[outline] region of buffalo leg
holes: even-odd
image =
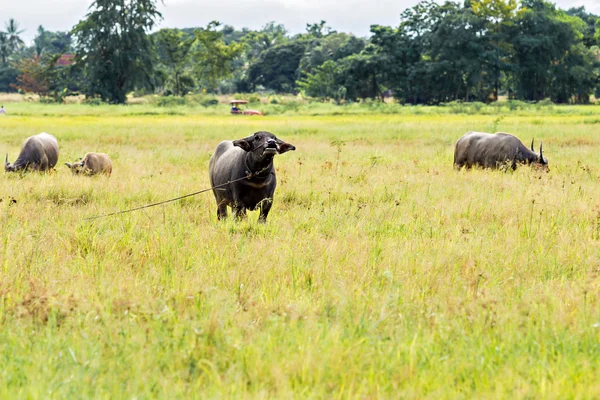
[[[227,210],[227,204],[223,201],[219,203],[218,202],[218,207],[217,212],[218,220],[222,220],[226,218],[227,218],[228,213]]]
[[[47,156],[44,155],[41,160],[39,167],[40,172],[41,171],[45,171],[49,169],[49,165]]]
[[[236,220],[242,220],[246,218],[246,208],[236,205],[232,206],[233,214]]]
[[[272,204],[272,200],[268,199],[264,199],[260,204],[260,213],[259,217],[258,222],[263,223],[265,223],[268,215],[270,211]]]

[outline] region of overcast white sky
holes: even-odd
[[[164,6],[160,7],[164,17],[159,27],[190,27],[203,26],[214,19],[237,28],[246,27],[257,29],[270,21],[282,22],[291,33],[304,32],[306,24],[326,20],[329,26],[339,31],[350,32],[360,36],[368,36],[370,24],[392,25],[396,26],[403,10],[416,4],[419,0],[164,0]],[[15,18],[25,32],[22,36],[28,44],[34,38],[37,27],[41,24],[48,30],[68,31],[85,15],[91,0],[0,0],[0,10],[2,10],[2,19]],[[600,15],[600,0],[555,0],[556,4],[562,8],[585,6],[590,11]]]

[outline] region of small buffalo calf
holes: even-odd
[[[65,163],[66,166],[70,168],[73,174],[81,174],[89,176],[99,174],[105,174],[110,177],[112,170],[112,163],[107,154],[101,153],[87,153],[80,162],[72,163]]]

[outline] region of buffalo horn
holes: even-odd
[[[8,159],[8,154],[6,154],[5,164],[7,164],[5,165],[9,164]]]
[[[534,139],[532,139],[531,146],[531,150],[532,152],[536,151],[534,149]]]
[[[540,159],[542,163],[544,161],[542,149],[542,144],[544,143],[540,143]]]

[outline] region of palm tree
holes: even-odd
[[[12,52],[11,46],[9,41],[8,36],[5,32],[0,32],[0,59],[4,65],[7,61]]]
[[[5,24],[6,34],[8,38],[11,47],[13,51],[17,51],[21,49],[24,45],[24,41],[18,36],[25,31],[23,30],[19,30],[19,24],[11,17],[8,22]]]
[[[40,25],[37,30],[38,34],[37,35],[34,39],[34,43],[36,54],[36,55],[41,56],[41,55],[44,50],[46,46],[47,36],[47,32],[42,25]]]

